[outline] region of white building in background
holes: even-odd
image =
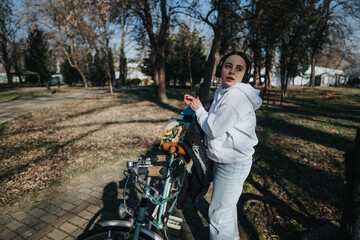
[[[341,85],[346,83],[347,79],[347,77],[346,73],[342,70],[328,68],[320,67],[315,67],[315,85],[318,86],[333,86],[337,84],[337,83]],[[307,71],[306,71],[304,75],[297,76],[294,78],[289,78],[289,80],[288,85],[301,86],[308,86],[310,83],[311,67],[310,65]],[[274,68],[272,78],[271,84],[274,86],[280,86],[281,84],[281,79],[280,68]]]
[[[138,62],[128,62],[127,65],[127,78],[129,79],[133,79],[137,78],[141,80],[147,79],[149,77],[145,75],[141,72],[140,64],[142,63]]]
[[[140,65],[142,64],[140,62],[130,61],[127,64],[127,72],[126,79],[136,79],[144,80],[148,78],[148,76],[144,75],[141,71]],[[118,79],[120,75],[120,72],[117,71],[115,74],[115,78],[117,78]]]

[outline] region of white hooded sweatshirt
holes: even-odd
[[[254,146],[259,142],[255,133],[256,121],[255,111],[261,106],[262,101],[259,96],[260,90],[255,89],[250,84],[238,83],[228,88],[220,87],[215,91],[214,100],[208,112],[202,107],[196,110],[197,120],[206,135],[205,140],[207,147],[207,154],[210,159],[220,163],[232,163],[244,160],[251,159],[254,152]]]

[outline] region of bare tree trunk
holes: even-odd
[[[11,66],[7,63],[4,61],[5,62],[4,65],[5,70],[8,81],[8,84],[12,85],[13,83],[11,71],[10,68],[11,70]]]
[[[88,88],[88,84],[87,79],[85,75],[81,69],[78,65],[78,64],[75,57],[73,55],[74,61],[73,63],[71,60],[70,56],[71,52],[70,55],[66,49],[65,48],[65,53],[67,56],[68,61],[70,66],[75,68],[79,73],[83,81],[85,90],[89,89]],[[72,47],[73,46],[69,47],[72,48]]]
[[[260,39],[258,39],[258,34],[254,36],[254,45],[253,49],[254,53],[254,80],[252,84],[254,87],[258,87],[260,85],[261,77],[261,48]]]
[[[191,58],[192,42],[192,38],[191,34],[192,34],[190,31],[191,27],[188,15],[186,15],[187,22],[187,26],[189,30],[189,34],[187,40],[187,60],[189,71],[189,80],[191,88],[191,90],[194,90],[192,75],[192,69]],[[186,80],[185,82],[185,87],[186,85]]]
[[[221,41],[218,39],[214,39],[213,42],[213,47],[212,47],[207,61],[205,67],[204,76],[204,80],[201,87],[200,94],[200,98],[202,102],[203,102],[209,99],[209,94],[211,82],[213,76],[215,64],[216,60],[220,58],[220,47]]]
[[[194,87],[192,74],[192,70],[191,67],[192,69],[191,60],[191,56],[189,56],[189,64],[188,62],[189,66],[189,81],[191,86],[191,90],[194,90]]]
[[[15,62],[14,67],[14,68],[16,72],[16,74],[19,79],[20,83],[23,83],[24,82],[22,78],[20,72],[19,74],[20,69],[19,69],[17,64]]]
[[[162,45],[161,45],[159,57],[160,57],[159,62],[160,62],[159,71],[159,83],[158,96],[160,101],[167,104],[168,100],[166,93],[166,82],[165,67],[166,63],[165,48],[165,44],[164,44]]]
[[[125,16],[124,16],[122,21],[121,28],[121,32],[120,51],[120,56],[119,67],[120,65],[119,73],[120,71],[119,78],[119,82],[115,82],[117,83],[115,84],[118,88],[119,85],[125,86],[125,80],[126,76],[125,75],[126,71],[127,70],[122,68],[126,68],[126,63],[122,62],[125,61],[126,61],[124,47],[125,49],[125,38],[128,24],[125,29],[126,22],[125,21]]]
[[[284,86],[283,85],[282,97],[288,96],[287,95],[287,89],[289,76],[288,71],[286,74]]]
[[[119,83],[118,81],[117,86],[121,85],[124,86],[125,86],[126,74],[126,60],[125,53],[123,49],[124,46],[123,46],[121,47],[120,48],[120,59],[119,63],[120,67],[119,72]]]
[[[313,55],[310,57],[312,58],[311,61],[311,68],[310,83],[310,87],[313,88],[315,87],[315,56]]]
[[[193,90],[194,89],[192,76],[192,72],[191,57],[191,44],[189,39],[188,43],[187,56],[188,60],[189,76],[189,81],[191,86],[191,90]]]
[[[153,22],[151,9],[149,0],[147,0],[138,5],[138,13],[148,34],[150,42],[151,53],[151,58],[153,69],[153,75],[155,86],[155,93],[157,97],[160,102],[167,103],[168,99],[166,95],[166,89],[165,66],[165,47],[167,39],[167,33],[169,25],[169,17],[167,11],[167,0],[161,0],[160,4],[161,18],[161,25],[160,23],[158,34],[155,34],[153,27]]]
[[[211,25],[214,32],[214,39],[212,45],[212,47],[205,66],[204,77],[204,81],[201,88],[200,93],[200,98],[202,102],[208,100],[209,96],[211,81],[213,76],[215,64],[216,60],[220,58],[220,53],[221,43],[223,39],[223,30],[225,15],[223,8],[224,1],[223,0],[219,0],[217,11],[218,13],[218,17],[216,23],[217,24]]]
[[[113,60],[111,50],[110,53],[108,51],[108,57],[107,55],[108,62],[108,66],[109,64],[108,68],[109,82],[110,93],[112,94],[113,92],[113,84],[115,81],[115,76],[114,71]]]
[[[109,77],[109,84],[110,92],[112,95],[113,91],[113,84],[115,81],[115,73],[114,68],[113,57],[111,49],[109,43],[109,38],[110,37],[106,36],[106,46],[107,54],[108,66],[107,70]],[[106,25],[104,28],[106,29]]]
[[[265,68],[265,89],[267,89],[271,87],[271,83],[273,70],[273,64],[275,52],[274,48],[271,46],[270,48],[268,44],[266,51]]]
[[[3,63],[5,70],[8,81],[8,85],[9,83],[10,85],[14,82],[12,81],[11,66],[11,62],[9,54],[7,48],[8,43],[6,37],[1,34],[1,39],[2,45],[0,49],[1,51],[0,56],[2,57]]]

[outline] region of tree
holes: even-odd
[[[316,55],[320,53],[321,50],[324,43],[328,40],[329,32],[330,8],[330,0],[309,0],[306,5],[307,5],[307,9],[305,17],[309,26],[307,39],[308,41],[308,47],[310,54],[311,71],[310,84],[312,88],[315,86],[315,63]]]
[[[89,78],[93,86],[101,86],[105,85],[105,83],[110,81],[110,78],[107,69],[106,65],[104,63],[104,59],[107,59],[106,54],[108,53],[105,52],[101,53],[96,53],[92,59],[93,59],[90,65],[89,76]]]
[[[283,11],[282,7],[285,4],[281,4],[280,7],[276,5],[274,1],[267,1],[263,11],[265,11],[264,16],[264,29],[266,29],[264,35],[264,41],[265,63],[264,61],[265,69],[265,89],[271,87],[271,83],[273,68],[275,60],[275,54],[277,42],[282,30],[285,27],[281,26],[284,24],[281,20],[282,13]]]
[[[254,85],[260,85],[261,71],[262,66],[265,66],[265,88],[270,87],[272,71],[274,65],[276,48],[279,41],[279,38],[282,34],[288,23],[284,19],[284,14],[288,11],[287,7],[289,1],[283,0],[269,0],[263,1],[252,1],[252,3],[246,11],[245,16],[247,25],[247,29],[249,29],[249,37],[247,43],[252,51],[253,52],[254,74]]]
[[[119,82],[116,82],[115,86],[123,85],[124,87],[125,83],[127,65],[126,61],[127,61],[125,54],[125,40],[126,36],[128,33],[128,29],[130,25],[132,18],[131,12],[130,9],[131,5],[131,1],[127,0],[121,0],[117,2],[116,1],[114,9],[112,13],[112,17],[111,20],[116,23],[120,25],[121,31],[120,43],[119,56],[119,71],[120,75],[119,78]]]
[[[87,54],[93,52],[93,49],[96,44],[96,33],[95,35],[96,26],[100,23],[95,19],[91,18],[88,12],[89,6],[87,2],[78,0],[73,1],[59,0],[43,0],[39,1],[32,1],[33,6],[38,10],[33,13],[36,15],[41,14],[44,25],[54,31],[52,37],[55,44],[61,47],[71,67],[75,68],[81,76],[85,89],[88,89],[88,78],[87,80],[88,70],[87,65],[80,62],[83,59],[85,59]]]
[[[192,77],[193,81],[192,82],[193,85],[199,83],[201,78],[203,77],[203,73],[206,60],[205,51],[205,47],[202,42],[202,39],[195,29],[192,33],[187,26],[181,25],[177,33],[175,34],[169,34],[165,51],[166,59],[166,83],[169,84],[172,79],[175,88],[178,82],[180,86],[185,86],[186,81]],[[153,68],[150,55],[150,58],[145,58],[142,67],[142,72],[146,75],[153,75]]]
[[[83,82],[81,76],[77,70],[69,64],[68,60],[66,57],[61,64],[60,66],[60,70],[63,77],[63,79],[66,84],[73,85]]]
[[[211,5],[211,9],[203,16],[202,11],[193,7],[191,9],[191,15],[200,20],[204,22],[210,26],[213,32],[213,39],[211,48],[206,64],[205,63],[204,80],[200,92],[200,97],[202,101],[206,101],[209,97],[210,86],[214,71],[215,63],[220,59],[221,50],[227,50],[229,44],[224,45],[225,37],[225,33],[231,33],[232,33],[231,29],[236,25],[241,18],[237,12],[241,9],[239,1],[231,0],[210,0]],[[231,37],[231,34],[228,34],[227,38]]]
[[[120,47],[119,67],[119,78],[121,85],[125,86],[125,82],[127,73],[127,61],[124,50],[124,47]],[[122,41],[123,43],[123,40]]]
[[[153,1],[147,0],[142,1],[135,1],[133,6],[133,10],[139,18],[147,33],[147,36],[149,40],[151,55],[150,55],[153,68],[153,76],[155,87],[155,93],[157,97],[160,102],[167,103],[168,99],[166,93],[166,85],[165,81],[166,77],[165,69],[166,59],[165,51],[167,40],[167,34],[169,27],[170,20],[174,13],[174,6],[170,6],[167,4],[167,0]],[[160,12],[157,19],[155,12]]]
[[[287,24],[282,33],[280,37],[280,44],[279,48],[280,52],[280,63],[281,81],[281,85],[282,95],[286,97],[287,91],[287,87],[289,78],[293,78],[301,73],[305,72],[308,67],[308,54],[306,42],[307,42],[306,30],[308,26],[305,17],[306,9],[301,0],[289,2],[287,6],[288,11],[284,17],[284,19]]]
[[[202,42],[202,39],[197,31],[195,29],[192,33],[187,25],[182,25],[179,29],[178,33],[171,37],[172,40],[171,47],[172,45],[171,54],[168,54],[167,63],[167,76],[169,76],[169,79],[173,79],[175,84],[176,80],[179,80],[180,85],[185,86],[185,83],[188,79],[193,90],[195,84],[199,83],[201,78],[202,78],[205,67],[206,58],[205,53],[205,48]]]
[[[114,61],[111,47],[110,46],[110,37],[112,33],[109,29],[109,25],[111,18],[111,10],[115,5],[111,2],[103,0],[97,0],[99,1],[94,1],[87,5],[88,9],[86,12],[90,19],[93,24],[90,25],[95,28],[96,32],[95,35],[90,35],[93,41],[91,41],[91,46],[94,47],[98,56],[102,56],[106,58],[104,62],[106,66],[106,71],[108,76],[108,80],[110,89],[110,93],[113,93],[113,85],[115,82],[115,76]],[[101,54],[102,49],[106,50],[106,54]]]
[[[265,17],[264,10],[264,4],[265,4],[263,0],[257,1],[253,0],[252,3],[250,13],[248,18],[250,33],[249,45],[252,50],[253,54],[253,72],[254,70],[253,79],[253,86],[259,86],[260,84],[261,73],[262,63],[262,40],[264,37],[264,17]]]
[[[39,73],[41,86],[46,85],[50,90],[49,81],[51,77],[50,59],[48,45],[45,38],[44,33],[41,29],[35,28],[29,31],[29,35],[27,41],[27,46],[25,58],[25,65],[26,69],[35,72]],[[38,82],[36,76],[30,76],[32,82]]]
[[[352,28],[354,24],[359,23],[360,16],[359,18],[358,12],[360,9],[360,5],[359,1],[353,0],[346,1],[328,0],[308,0],[307,3],[308,8],[306,17],[308,20],[309,27],[308,36],[308,48],[310,53],[311,75],[310,87],[315,87],[315,65],[318,65],[317,59],[326,54],[325,52],[328,51],[327,57],[331,57],[334,53],[334,48],[338,55],[349,54],[347,45],[350,43],[345,39],[350,39],[353,34]],[[339,45],[341,49],[339,52]],[[327,49],[324,50],[325,46]]]
[[[13,66],[17,54],[14,54],[16,43],[15,39],[16,37],[16,33],[18,29],[18,22],[14,18],[12,9],[13,5],[10,0],[4,0],[0,2],[0,58],[1,62],[4,66],[8,81],[9,84],[13,84],[12,83],[11,67]]]
[[[25,44],[23,40],[18,40],[20,41],[15,41],[12,43],[13,55],[13,67],[15,71],[15,73],[19,79],[20,83],[23,83],[23,81],[21,73],[21,69],[24,69],[24,55],[26,50],[25,49]]]

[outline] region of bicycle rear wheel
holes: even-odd
[[[356,218],[354,223],[353,226],[352,236],[351,239],[354,240],[360,240],[360,211],[359,211]]]
[[[110,240],[132,240],[133,238],[132,230],[128,227],[122,226],[111,226],[107,227],[100,227],[96,228],[84,233],[75,239],[80,240],[105,240],[103,239]],[[154,238],[145,234],[144,232],[140,232],[139,240],[153,240]]]

